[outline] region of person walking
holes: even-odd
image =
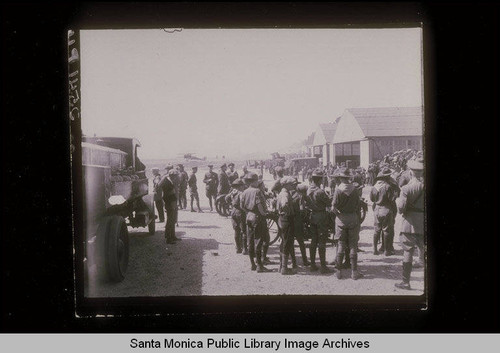
[[[165,232],[165,238],[167,244],[172,244],[181,239],[176,238],[175,233],[175,229],[176,217],[175,213],[177,209],[177,199],[173,181],[171,180],[176,177],[174,177],[175,171],[169,168],[169,172],[163,176],[158,186],[162,190],[162,194],[165,207],[167,220],[166,219]]]

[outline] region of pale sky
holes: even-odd
[[[184,29],[180,32],[168,33],[162,30],[81,30],[82,112],[82,130],[87,135],[135,137],[142,141],[141,158],[167,158],[190,152],[209,157],[224,155],[229,158],[253,152],[284,152],[287,147],[304,139],[315,130],[318,124],[333,121],[347,108],[368,107],[422,106],[421,29]]]

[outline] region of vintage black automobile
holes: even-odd
[[[86,271],[95,266],[97,277],[102,281],[119,282],[123,280],[128,266],[129,252],[129,241],[128,226],[135,227],[147,227],[150,234],[155,234],[155,217],[153,194],[149,192],[148,180],[145,174],[145,165],[138,159],[137,152],[140,142],[133,138],[99,137],[83,137],[82,141],[82,152],[84,187],[83,191],[85,239],[85,255]]]

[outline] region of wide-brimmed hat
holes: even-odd
[[[297,185],[297,191],[302,192],[306,192],[308,190],[308,186],[305,184],[301,184]]]
[[[209,169],[210,168],[213,168],[213,164],[208,164]]]
[[[184,168],[183,164],[178,164],[177,167]]]
[[[235,179],[231,184],[231,186],[241,186],[246,184],[239,178]]]
[[[176,176],[180,173],[176,170],[173,169],[169,171],[168,174],[170,176],[176,175]]]
[[[196,166],[194,166],[190,169],[195,170],[193,169],[198,169],[198,167]]]
[[[229,167],[233,166],[234,168],[235,164],[231,162],[231,163],[228,164],[228,168]]]
[[[258,179],[258,175],[256,173],[250,172],[248,173],[244,176],[244,179],[247,181],[257,181]]]
[[[287,176],[284,177],[280,179],[280,183],[282,186],[289,185],[297,185],[298,183],[297,179],[293,177]]]
[[[150,170],[154,173],[155,172],[159,172],[159,168],[153,168]]]
[[[338,169],[335,176],[337,177],[344,178],[348,178],[352,177],[352,176],[351,172],[349,168],[343,167],[345,168],[342,168]]]
[[[225,163],[221,165],[220,168],[227,168],[227,164]]]
[[[408,167],[413,170],[423,170],[424,168],[423,158],[417,158],[408,161],[407,164]]]
[[[312,177],[324,177],[324,174],[322,170],[320,169],[315,169],[312,173]]]
[[[386,167],[385,167],[378,173],[377,178],[382,178],[391,176],[391,175],[393,172],[390,168]]]
[[[165,170],[167,170],[168,171],[173,169],[173,165],[172,164],[168,164],[165,168]]]

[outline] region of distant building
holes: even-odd
[[[312,157],[313,157],[313,145],[315,133],[313,132],[308,136],[306,140],[303,141],[302,148],[303,156]]]
[[[393,107],[389,108],[354,108],[346,109],[338,121],[333,139],[334,151],[333,161],[339,164],[349,160],[352,166],[360,166],[367,168],[370,163],[381,159],[386,155],[404,149],[422,150],[422,138],[423,112],[422,107]]]
[[[334,163],[333,139],[335,135],[337,127],[337,122],[332,122],[330,123],[319,124],[315,133],[312,145],[312,152],[311,157],[316,157],[320,158],[320,162],[325,166],[329,163]]]

